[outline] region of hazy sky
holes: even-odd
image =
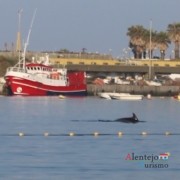
[[[176,22],[180,22],[180,0],[0,0],[0,49],[4,49],[4,43],[7,42],[10,48],[12,42],[16,43],[16,36],[18,28],[18,10],[22,8],[23,12],[21,18],[21,27],[22,39],[25,40],[27,36],[34,10],[37,8],[37,12],[32,31],[29,44],[28,49],[37,51],[46,50],[58,50],[66,48],[71,51],[81,51],[82,48],[86,48],[88,52],[97,52],[107,54],[111,52],[114,56],[121,56],[123,49],[128,47],[129,38],[126,35],[128,27],[135,25],[142,25],[146,28],[149,28],[150,20],[151,18],[153,29],[159,31],[167,29],[168,24]],[[172,47],[168,49],[171,51]]]

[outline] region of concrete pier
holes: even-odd
[[[114,85],[116,84],[110,85],[103,85],[101,86],[92,84],[88,84],[87,88],[88,92],[88,95],[97,95],[97,93],[102,92],[112,92],[125,93],[140,94],[145,95],[150,94],[154,96],[173,96],[178,94],[179,92],[180,94],[180,86],[161,86],[157,87],[153,86],[146,86],[128,85]]]

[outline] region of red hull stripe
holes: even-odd
[[[49,89],[45,88],[39,88],[41,87],[31,85],[24,83],[13,81],[11,82],[18,85],[26,86],[27,87],[31,87],[32,88],[41,90],[46,91],[61,92],[67,93],[70,92],[75,92],[86,91],[86,89],[82,89],[72,90],[68,89],[70,90],[66,89],[68,90],[54,90],[50,88]],[[67,86],[70,88],[71,88],[71,86]],[[62,87],[65,88],[66,88],[66,86]],[[61,86],[60,88],[62,88]]]

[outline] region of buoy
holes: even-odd
[[[166,137],[167,136],[172,134],[171,133],[167,131],[168,132],[165,132]]]
[[[66,97],[62,95],[59,95],[59,99],[65,99]]]
[[[44,136],[49,136],[49,134],[50,133],[46,132],[45,131]]]
[[[20,137],[24,136],[24,134],[25,133],[21,132],[19,134]]]
[[[123,134],[123,132],[118,132],[118,136],[122,136]]]
[[[98,136],[100,134],[98,132],[94,132],[94,136]]]
[[[74,132],[70,132],[69,135],[70,136],[74,136],[76,134]]]
[[[151,99],[152,98],[150,93],[149,95],[148,93],[147,98],[147,99]]]
[[[144,136],[148,135],[147,134],[147,132],[143,131],[141,134]]]
[[[177,98],[177,100],[180,100],[180,95],[178,95]]]

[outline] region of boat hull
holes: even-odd
[[[7,93],[9,95],[14,95],[33,96],[44,96],[63,95],[79,96],[83,96],[87,95],[86,84],[78,84],[63,86],[53,86],[44,84],[40,82],[33,81],[21,78],[11,77],[6,77],[6,81]]]
[[[118,95],[112,96],[111,97],[112,99],[121,100],[142,100],[143,99],[143,95],[135,95],[127,94],[123,93],[125,94],[121,94],[117,96]]]
[[[124,100],[142,100],[144,96],[142,95],[134,95],[127,93],[115,93],[111,92],[113,93],[107,92],[101,92],[103,93],[99,93],[98,96],[102,98],[109,99]]]

